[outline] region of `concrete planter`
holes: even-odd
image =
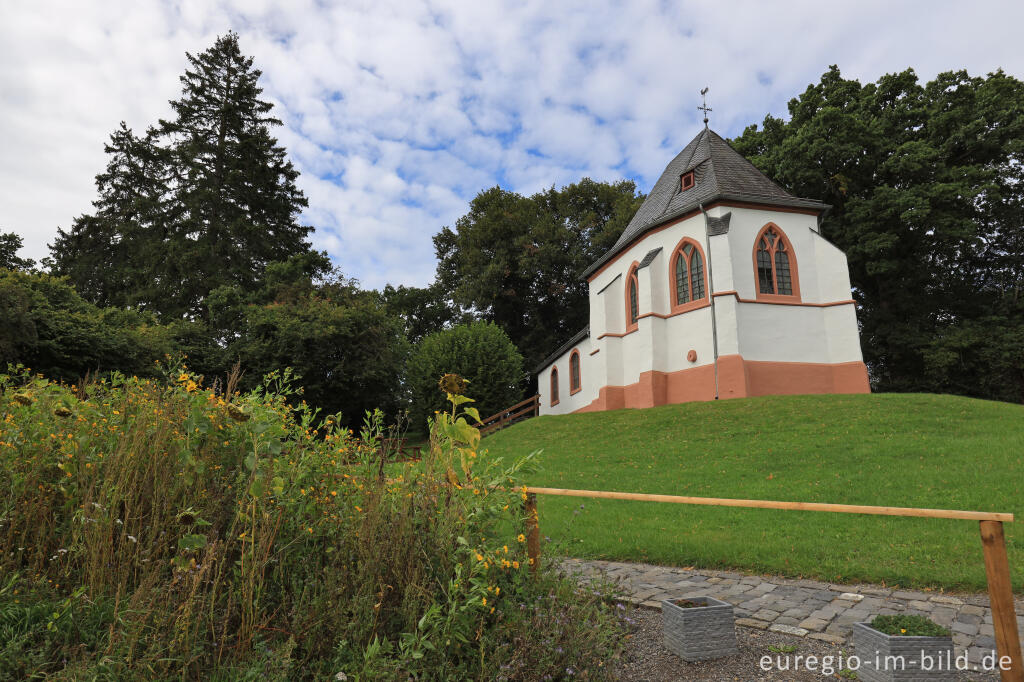
[[[864,682],[905,682],[958,680],[958,672],[955,668],[955,658],[951,636],[937,637],[915,636],[894,636],[879,632],[866,623],[854,623],[852,635],[852,643],[861,665],[857,671],[858,679]]]
[[[737,652],[733,606],[725,602],[709,597],[693,597],[686,600],[703,605],[698,607],[684,608],[676,605],[669,600],[662,601],[663,630],[665,646],[685,661],[695,661],[720,658]]]

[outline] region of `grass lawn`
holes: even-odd
[[[1005,525],[1014,590],[1024,593],[1024,406],[930,394],[881,394],[877,395],[776,396],[530,419],[484,440],[490,453],[513,458],[541,448],[540,470],[528,478],[536,486],[721,497],[1014,512],[1018,521]],[[867,581],[904,586],[984,590],[985,576],[978,524],[970,521],[900,518],[809,512],[721,508],[641,502],[539,496],[540,533],[552,540],[542,549],[582,557],[642,561],[668,565],[730,568],[841,581]]]

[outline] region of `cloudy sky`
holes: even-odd
[[[956,67],[981,75],[999,68],[1024,78],[1024,53],[1020,41],[1024,3],[902,2],[611,2],[599,0],[311,2],[307,0],[210,2],[0,0],[0,231],[14,231],[25,237],[27,257],[42,258],[56,230],[92,207],[95,174],[104,168],[103,142],[122,119],[139,131],[170,111],[166,101],[177,96],[186,52],[201,52],[228,29],[240,33],[242,48],[263,71],[263,87],[285,125],[276,132],[302,174],[300,185],[311,203],[302,220],[316,228],[314,246],[328,251],[337,265],[369,287],[392,284],[423,285],[431,281],[435,264],[430,236],[459,217],[477,191],[496,184],[525,193],[590,177],[605,180],[632,178],[646,191],[673,155],[700,130],[699,89],[708,84],[713,128],[729,137],[768,114],[784,115],[787,102],[834,63],[863,82],[912,66],[923,79]]]

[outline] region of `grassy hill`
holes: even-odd
[[[784,500],[1013,512],[1018,520],[1005,526],[1015,591],[1024,591],[1024,406],[950,396],[919,394],[778,396],[531,419],[485,439],[485,445],[494,455],[517,456],[542,448],[539,471],[528,478],[538,486],[738,498]],[[984,589],[985,579],[978,524],[968,521],[899,518],[806,512],[738,509],[540,496],[540,531],[553,542],[544,549],[582,557],[633,560],[680,566],[727,567],[839,581],[868,581],[906,586]]]

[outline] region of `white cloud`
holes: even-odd
[[[103,143],[121,119],[138,130],[169,114],[167,100],[178,96],[185,51],[200,52],[219,34],[234,28],[264,74],[263,85],[284,125],[277,133],[299,170],[310,205],[302,220],[317,227],[315,246],[327,249],[340,267],[369,286],[428,283],[434,266],[431,236],[462,214],[475,192],[499,183],[523,193],[574,181],[585,175],[603,179],[631,176],[646,190],[667,162],[700,128],[697,90],[710,84],[713,128],[730,136],[769,113],[784,114],[786,103],[835,62],[847,76],[867,81],[911,66],[924,78],[958,67],[980,75],[1000,67],[1024,77],[1024,54],[1016,46],[1024,11],[1018,3],[894,3],[869,0],[849,6],[802,2],[667,3],[663,2],[466,2],[451,0],[342,3],[253,1],[93,2],[43,0],[5,6],[0,31],[0,227],[25,236],[28,257],[42,258],[57,229],[91,208],[94,175],[104,167]]]

